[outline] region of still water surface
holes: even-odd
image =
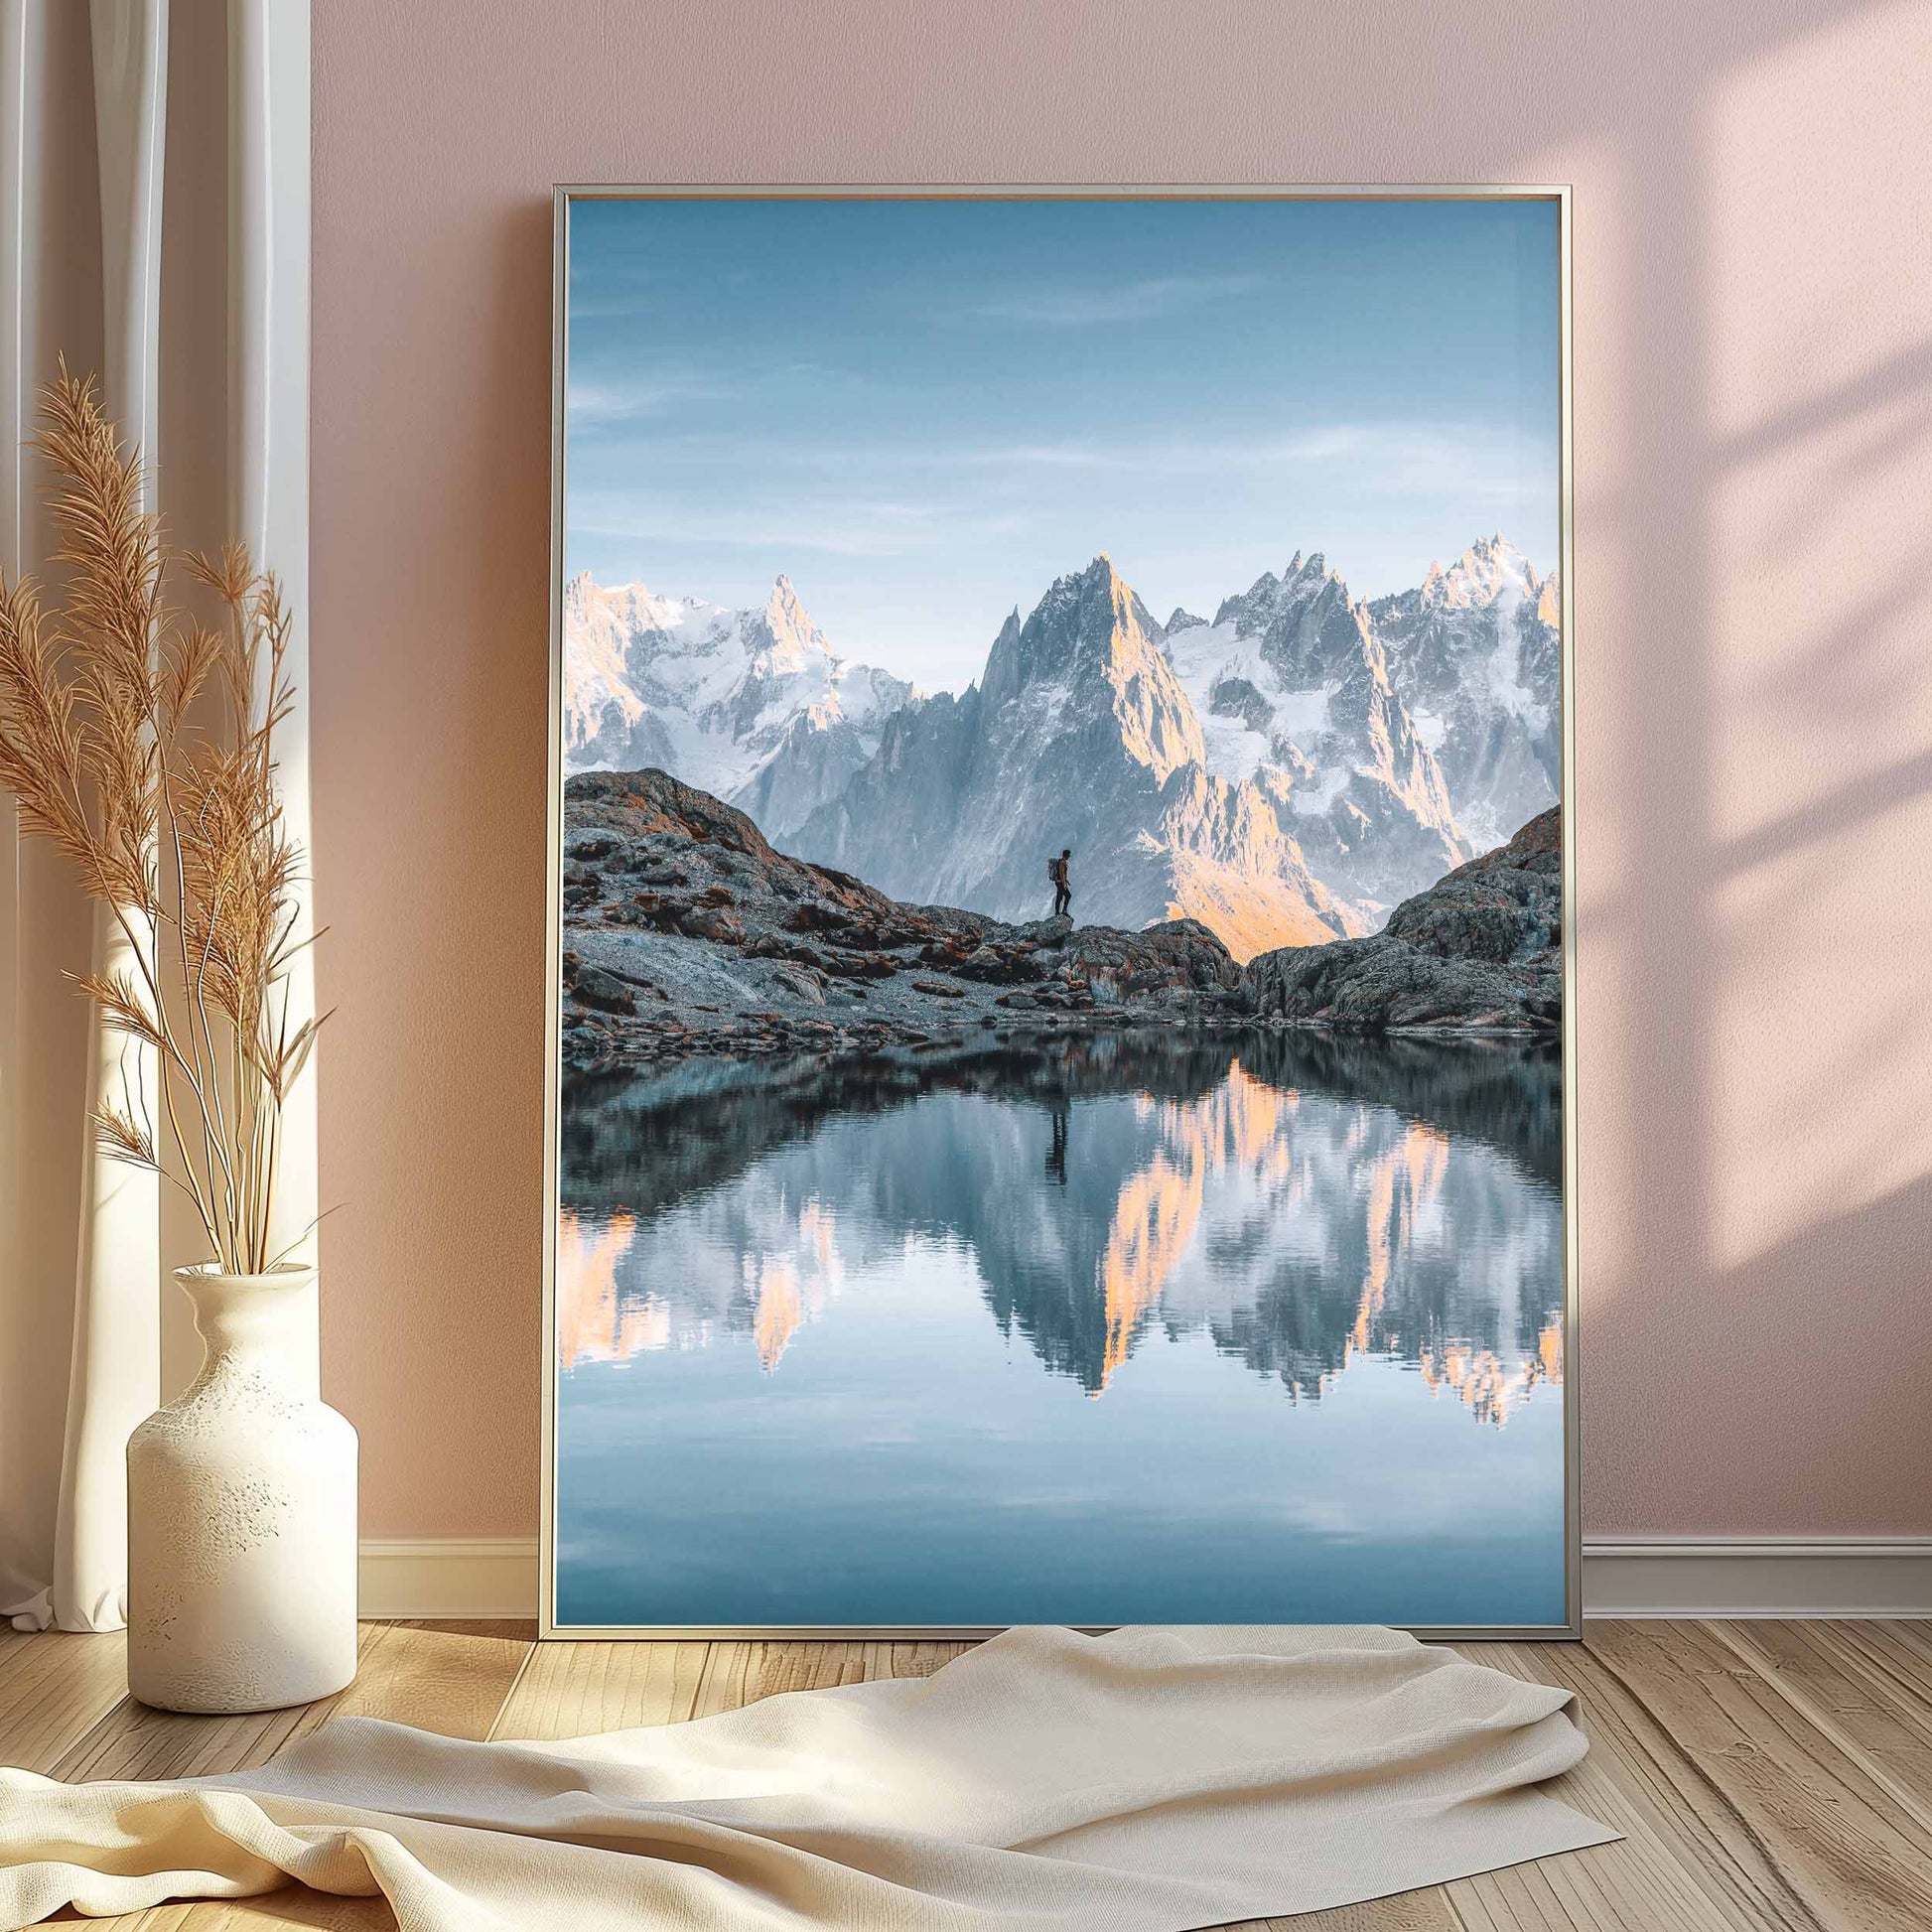
[[[1564,1617],[1560,1068],[1534,1048],[1165,1034],[992,1045],[968,1058],[782,1064],[698,1061],[628,1082],[573,1086],[565,1097],[558,1308],[558,1618],[561,1624],[832,1625],[1387,1620],[1414,1623],[1558,1623]]]

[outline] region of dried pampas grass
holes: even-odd
[[[33,580],[0,581],[0,779],[17,797],[22,826],[51,840],[119,923],[134,966],[78,979],[108,1024],[147,1052],[123,1059],[119,1094],[98,1106],[93,1123],[103,1153],[162,1173],[191,1193],[218,1265],[229,1273],[259,1273],[283,1258],[269,1249],[284,1104],[311,1055],[320,1019],[292,1023],[290,969],[299,951],[299,854],[286,835],[278,795],[273,741],[294,706],[286,665],[290,621],[276,581],[235,544],[215,558],[168,556],[155,518],[141,509],[141,465],[101,410],[93,381],[71,377],[63,361],[34,446],[47,462],[68,586],[62,608],[50,614]],[[214,598],[223,621],[204,626],[170,599],[168,579],[174,564]],[[146,1093],[137,1070],[150,1053],[158,1065],[157,1094]]]

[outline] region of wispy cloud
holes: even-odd
[[[1030,290],[978,306],[977,313],[988,318],[1058,327],[1082,327],[1157,319],[1239,295],[1261,286],[1264,278],[1253,274],[1202,275],[1159,277],[1081,287]]]
[[[675,373],[611,381],[572,379],[567,400],[569,423],[574,430],[621,424],[657,417],[687,401],[724,399],[737,392],[711,377]]]
[[[1153,437],[1107,442],[1074,440],[972,447],[955,451],[922,451],[922,460],[982,468],[1028,468],[1101,471],[1158,469],[1167,472],[1210,472],[1260,467],[1315,464],[1360,456],[1380,433],[1376,429],[1337,423],[1271,438]],[[1395,433],[1406,440],[1413,432]]]
[[[883,558],[945,550],[961,541],[1005,538],[1026,527],[1026,519],[1014,512],[962,513],[957,505],[889,499],[826,500],[815,504],[739,502],[710,509],[680,500],[599,492],[577,495],[573,500],[572,533],[705,549],[764,550],[778,558],[808,552],[854,559]]]
[[[956,557],[974,546],[1076,524],[1096,542],[1143,522],[1164,491],[1224,506],[1280,500],[1283,514],[1305,528],[1316,504],[1361,523],[1394,506],[1447,498],[1464,507],[1445,524],[1452,535],[1461,520],[1523,524],[1554,488],[1554,456],[1493,425],[1444,421],[1408,423],[1326,423],[1269,435],[1152,435],[1001,442],[862,438],[839,441],[765,431],[651,434],[653,485],[639,490],[609,483],[572,488],[572,535],[707,551],[759,551],[779,558],[810,553],[854,561]],[[664,489],[666,475],[683,480],[677,494]]]
[[[1448,422],[1330,423],[1263,437],[1168,435],[920,448],[911,459],[921,468],[941,467],[963,472],[1059,472],[1158,478],[1292,480],[1299,472],[1352,495],[1406,496],[1449,491],[1470,499],[1507,500],[1552,484],[1555,454],[1492,424]]]
[[[689,267],[681,262],[616,261],[605,259],[591,273],[581,269],[573,274],[569,302],[573,326],[611,322],[660,322],[673,311],[689,280]],[[738,265],[713,259],[706,262],[704,279],[710,288],[756,286],[760,271],[756,263]]]
[[[823,436],[779,428],[651,431],[649,444],[663,462],[678,462],[690,474],[720,474],[733,467],[754,475],[849,479],[876,491],[884,479],[1032,471],[1109,473],[1154,477],[1310,470],[1346,465],[1353,479],[1370,485],[1393,474],[1454,476],[1458,486],[1488,471],[1519,475],[1531,453],[1512,433],[1485,423],[1433,422],[1325,423],[1265,435],[1176,434],[1164,428],[1143,433],[1007,442],[938,437]]]

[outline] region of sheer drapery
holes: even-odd
[[[206,548],[239,535],[282,577],[296,621],[293,672],[306,694],[309,0],[0,0],[0,570],[48,573],[54,546],[27,438],[58,354],[99,376],[106,404],[147,459],[147,493],[175,541]],[[155,1178],[98,1158],[85,1127],[91,1097],[132,1049],[100,1028],[66,976],[112,959],[114,925],[85,904],[55,855],[20,837],[11,799],[0,791],[0,1611],[21,1627],[109,1630],[124,1621],[126,1435],[198,1359],[188,1315],[165,1271],[203,1257],[195,1229]],[[279,1214],[285,1240],[311,1226],[317,1209],[313,1084],[290,1112]],[[298,713],[283,736],[283,787],[291,828],[308,848],[307,715]],[[305,976],[296,1001],[308,1011],[314,992]]]

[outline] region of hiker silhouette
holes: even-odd
[[[1070,915],[1071,897],[1069,873],[1070,848],[1062,851],[1057,859],[1049,859],[1047,863],[1048,874],[1054,886],[1054,898],[1052,916]]]

